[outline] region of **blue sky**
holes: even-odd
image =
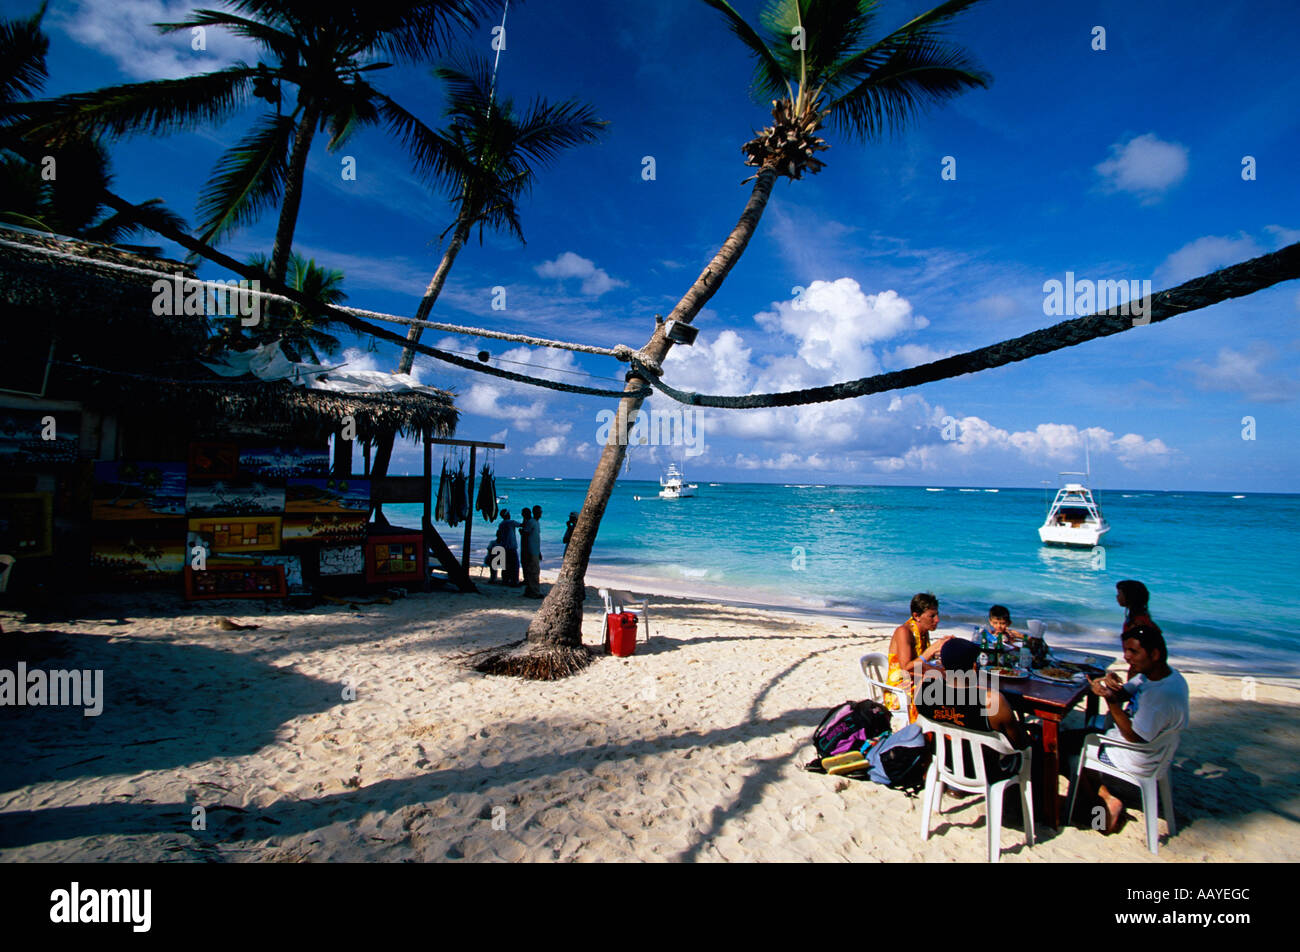
[[[1046,280],[1150,280],[1155,290],[1300,240],[1299,79],[1292,66],[1300,12],[1292,2],[983,3],[949,31],[994,81],[916,119],[902,135],[861,145],[830,131],[825,171],[795,183],[781,179],[750,248],[698,321],[699,342],[670,354],[664,379],[681,388],[729,394],[813,386],[908,366],[1021,334],[1061,319],[1043,314]],[[1247,298],[1008,367],[896,393],[800,409],[704,412],[702,453],[684,458],[689,476],[698,480],[1035,487],[1061,470],[1080,469],[1086,440],[1099,487],[1292,492],[1300,488],[1297,430],[1300,282],[1289,282]],[[527,244],[491,234],[461,254],[434,318],[600,344],[640,346],[727,236],[749,195],[739,148],[769,116],[749,94],[752,63],[715,13],[695,0],[635,4],[562,0],[511,2],[497,88],[514,99],[582,97],[611,123],[603,143],[571,151],[543,173],[521,209]],[[345,272],[350,305],[410,316],[436,265],[451,206],[413,177],[400,149],[377,130],[364,132],[333,155],[319,139],[310,160],[295,248]],[[192,52],[187,33],[162,37],[149,25],[203,5],[159,0],[51,0],[50,94],[214,69],[257,52],[213,31],[206,52]],[[415,364],[420,381],[456,390],[463,415],[459,436],[506,441],[500,475],[590,476],[601,414],[613,401],[560,394],[477,375],[422,357]],[[199,189],[220,153],[250,127],[252,110],[222,126],[162,138],[132,137],[113,144],[117,190],[135,201],[157,196],[191,220]],[[611,359],[532,350],[427,332],[428,343],[535,365],[557,380],[618,387],[624,367]],[[426,67],[383,70],[375,84],[434,126],[440,121],[441,89]],[[397,349],[348,338],[344,358],[355,368],[394,370]],[[240,258],[270,248],[275,219],[269,215],[222,246]],[[653,479],[683,447],[634,446],[629,475]],[[929,4],[883,2],[878,30],[899,25]],[[398,449],[395,473],[419,466],[414,446]],[[462,43],[490,55],[489,24]],[[5,16],[30,12],[37,4],[4,0]],[[342,179],[341,156],[356,158],[357,180]],[[492,310],[492,287],[506,287],[506,310]],[[1257,178],[1243,181],[1242,157],[1254,156]],[[956,160],[956,180],[940,177],[945,155]],[[1105,28],[1106,50],[1091,49],[1095,26]],[[655,157],[655,179],[642,179],[643,157]],[[752,19],[759,2],[733,4]]]

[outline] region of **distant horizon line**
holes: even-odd
[[[911,488],[953,490],[971,489],[977,490],[1057,492],[1062,486],[982,486],[966,484],[941,485],[920,483],[912,484],[897,484],[791,483],[784,481],[734,480],[721,481],[701,479],[695,484],[715,482],[719,485],[755,485],[797,488]],[[1095,486],[1088,486],[1091,491],[1099,493],[1131,492],[1140,493],[1231,495],[1270,495],[1293,496],[1300,495],[1300,491],[1221,490],[1171,489],[1154,489],[1135,487],[1118,487],[1101,489]],[[494,474],[495,480],[570,481],[590,482],[591,476],[507,476]],[[636,479],[618,478],[617,483],[645,483],[658,486],[658,479]]]

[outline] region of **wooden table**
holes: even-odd
[[[1083,697],[1087,696],[1086,717],[1090,721],[1098,712],[1098,696],[1090,692],[1087,680],[1077,683],[1059,683],[1031,677],[1021,680],[1001,680],[998,688],[1019,713],[1039,717],[1042,723],[1042,781],[1035,784],[1036,796],[1035,815],[1057,829],[1061,824],[1057,778],[1060,773],[1059,744],[1059,726],[1066,715]],[[1054,650],[1053,655],[1061,661],[1083,662],[1089,655],[1063,650]]]

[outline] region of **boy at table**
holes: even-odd
[[[993,605],[988,611],[988,625],[995,638],[1001,636],[1006,644],[1013,646],[1018,646],[1019,641],[1025,637],[1023,633],[1009,628],[1012,622],[1009,609],[1001,605]]]
[[[1182,675],[1168,665],[1166,644],[1160,629],[1153,624],[1133,627],[1124,633],[1124,659],[1129,664],[1128,681],[1124,684],[1114,672],[1090,681],[1090,690],[1105,701],[1115,725],[1103,735],[1141,744],[1153,741],[1170,731],[1184,729],[1189,721],[1189,689]],[[1084,793],[1095,792],[1106,812],[1105,834],[1114,833],[1120,827],[1124,805],[1094,772],[1085,771],[1081,778]],[[1103,744],[1099,755],[1102,761],[1139,776],[1149,774],[1158,757],[1147,752],[1107,747]],[[1063,735],[1062,748],[1069,746],[1075,754],[1081,749],[1088,730]]]

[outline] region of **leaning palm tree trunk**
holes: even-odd
[[[422,321],[427,319],[442,290],[454,262],[456,258],[467,242],[472,222],[463,218],[458,224],[451,240],[426,290],[415,315],[415,319]],[[414,348],[404,348],[399,362],[398,373],[403,374],[411,373],[415,354]],[[411,326],[408,331],[407,338],[410,343],[417,344],[422,336],[423,328],[418,326]]]
[[[466,243],[473,223],[462,217],[415,313],[415,320],[427,320],[445,283],[456,258]],[[382,477],[387,475],[397,434],[381,434],[376,441],[375,455],[371,469],[371,477]],[[413,346],[404,347],[399,362],[397,373],[408,374],[412,370],[415,354]],[[423,327],[413,326],[408,329],[407,340],[410,345],[418,344],[423,331]],[[372,518],[381,525],[389,524],[383,514],[381,504],[375,503]]]
[[[485,673],[508,674],[549,681],[566,676],[586,666],[591,658],[581,642],[581,624],[585,589],[584,580],[596,534],[627,451],[627,427],[633,423],[645,397],[625,396],[619,403],[616,426],[612,427],[579,515],[557,579],[529,625],[526,645],[489,654],[475,666]],[[667,318],[689,324],[714,295],[745,250],[762,216],[778,174],[774,167],[766,164],[759,172],[746,207],[725,242]],[[640,352],[660,365],[673,344],[665,337],[662,324]],[[624,390],[640,391],[647,381],[632,375]]]

